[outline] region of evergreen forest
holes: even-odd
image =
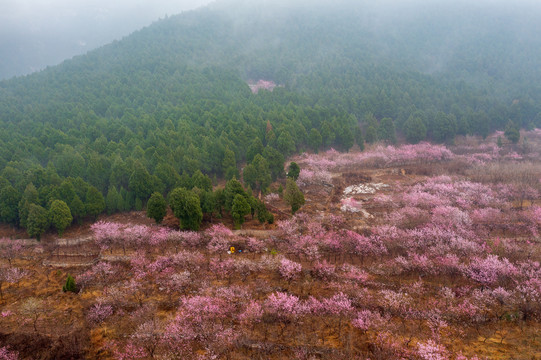
[[[24,228],[37,239],[51,225],[61,233],[69,224],[106,213],[145,209],[152,195],[153,210],[165,197],[172,205],[180,198],[200,200],[194,211],[217,216],[224,210],[232,212],[234,199],[241,193],[234,207],[240,215],[249,207],[261,215],[261,221],[273,221],[262,205],[233,178],[255,193],[266,192],[270,182],[286,178],[287,157],[303,152],[317,152],[332,148],[344,152],[380,141],[386,144],[429,142],[452,144],[459,135],[487,136],[493,131],[541,128],[541,39],[538,35],[541,13],[535,5],[518,5],[510,10],[499,5],[441,2],[425,4],[355,1],[317,2],[306,4],[257,1],[218,1],[208,6],[162,19],[118,41],[33,74],[0,82],[0,221]],[[262,80],[276,84],[275,89],[253,92],[248,86]],[[173,205],[172,209],[180,219],[184,210]],[[222,182],[227,181],[229,188],[216,188]],[[186,228],[198,228],[186,221]]]

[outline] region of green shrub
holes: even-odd
[[[65,285],[62,287],[63,292],[70,292],[77,293],[77,289],[76,285],[75,280],[72,276],[68,274]]]

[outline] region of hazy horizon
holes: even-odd
[[[255,0],[126,0],[111,1],[99,0],[0,0],[2,11],[0,15],[0,80],[31,73],[60,63],[66,60],[122,38],[162,18],[200,7],[213,2],[217,8],[243,11],[244,5],[259,6]],[[376,3],[347,0],[258,0],[261,4],[274,6],[281,9],[309,7],[316,7],[321,4],[337,6],[350,3],[366,5],[368,10],[366,19],[372,23],[372,29],[375,33],[379,31],[388,32],[397,23],[405,23],[431,17],[426,14],[441,11],[440,5],[450,6],[459,14],[477,8],[475,14],[483,14],[482,9],[489,7],[500,9],[500,13],[493,19],[498,20],[498,15],[507,13],[502,8],[512,13],[522,13],[520,17],[529,25],[525,27],[522,20],[515,22],[514,27],[524,27],[523,37],[531,36],[527,31],[538,21],[540,10],[539,4],[532,0],[522,0],[509,4],[501,0],[480,0],[473,3],[463,0],[456,1],[446,0],[435,1],[423,0],[383,0]],[[442,44],[445,49],[453,49]],[[273,16],[271,11],[267,16]]]
[[[65,60],[81,54],[121,38],[154,22],[161,18],[197,8],[213,1],[211,0],[124,0],[116,1],[94,0],[75,1],[63,0],[0,0],[2,11],[0,15],[0,80],[16,76],[25,75],[60,63]]]

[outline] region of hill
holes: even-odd
[[[524,4],[511,8],[501,5],[456,3],[420,4],[407,3],[319,2],[302,3],[225,1],[165,19],[111,44],[32,75],[0,82],[0,181],[6,206],[2,221],[25,226],[18,205],[31,182],[39,195],[32,201],[47,208],[54,199],[64,200],[78,219],[91,215],[87,198],[90,187],[119,200],[105,205],[110,212],[142,208],[152,191],[167,193],[175,187],[186,185],[198,170],[215,181],[240,175],[238,169],[259,154],[266,158],[273,179],[283,177],[284,158],[297,152],[334,148],[348,151],[356,142],[395,141],[395,132],[413,142],[426,140],[451,143],[455,135],[486,135],[495,128],[540,126],[539,85],[539,45],[534,30],[539,22],[537,8]],[[247,84],[263,80],[279,85],[274,90],[253,94]],[[62,195],[62,184],[78,194]]]
[[[514,154],[511,143],[498,148],[494,137],[460,140],[452,147],[424,143],[400,146],[371,146],[363,152],[340,153],[332,150],[293,157],[302,168],[297,182],[306,195],[306,203],[297,214],[278,220],[272,229],[232,231],[219,222],[199,232],[179,231],[177,226],[155,225],[141,212],[116,214],[79,231],[68,231],[63,239],[21,240],[0,239],[0,353],[7,359],[327,359],[408,359],[419,360],[540,359],[541,281],[540,251],[541,211],[539,176],[541,172],[541,130],[521,133],[530,145],[528,153]],[[285,208],[284,199],[273,193],[264,199],[277,208]],[[75,291],[60,292],[71,276],[75,278]]]

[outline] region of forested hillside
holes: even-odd
[[[381,141],[392,143],[398,138],[411,142],[426,140],[451,143],[456,135],[486,135],[496,129],[541,126],[539,99],[541,40],[535,38],[540,12],[521,4],[512,11],[494,6],[457,4],[418,7],[411,4],[372,5],[361,2],[317,3],[309,7],[261,2],[219,2],[208,7],[164,19],[123,39],[33,75],[0,82],[0,220],[26,228],[29,211],[50,208],[55,199],[66,202],[74,220],[109,212],[143,208],[154,191],[165,195],[178,186],[212,192],[208,182],[241,177],[241,167],[253,163],[274,179],[284,177],[284,158],[295,153],[333,148],[346,152],[357,143]],[[246,83],[263,79],[280,85],[271,92],[252,93]],[[263,190],[268,180],[244,179],[246,184]]]

